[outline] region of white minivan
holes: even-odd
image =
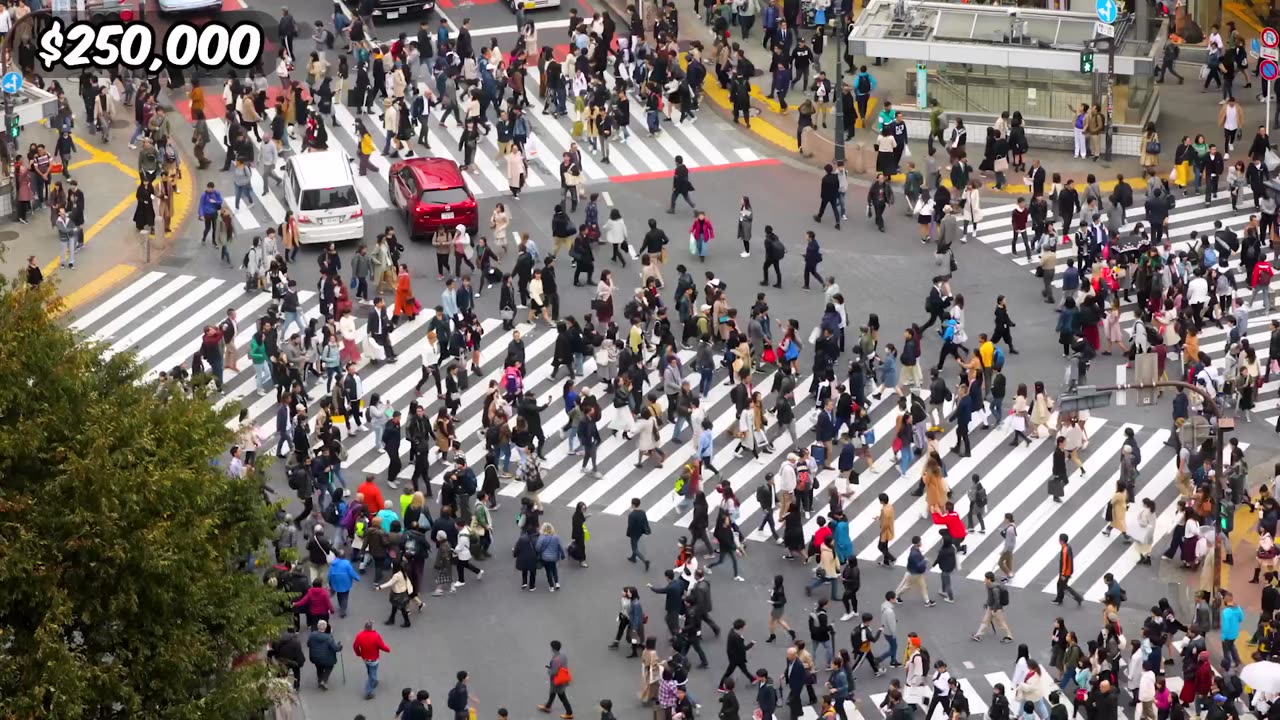
[[[304,244],[323,243],[364,238],[364,213],[356,190],[349,156],[341,150],[296,153],[287,160],[284,172],[284,193],[287,208],[292,211],[297,222],[299,241]]]

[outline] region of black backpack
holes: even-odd
[[[998,600],[1001,608],[1008,607],[1010,600],[1008,588],[1002,585],[997,588],[998,592]]]
[[[465,712],[467,709],[468,696],[466,691],[460,684],[454,686],[449,692],[447,698],[447,707],[457,713]]]

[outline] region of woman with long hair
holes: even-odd
[[[780,627],[788,633],[792,640],[796,638],[796,633],[787,622],[784,616],[787,600],[784,585],[784,575],[774,575],[773,585],[769,593],[770,612],[768,622],[769,635],[765,642],[770,643],[776,639],[776,628]]]

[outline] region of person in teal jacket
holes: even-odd
[[[360,577],[346,557],[343,549],[339,548],[334,550],[334,559],[330,562],[328,578],[330,588],[337,595],[339,616],[344,619],[347,615],[349,594],[354,584],[360,581]]]
[[[1224,673],[1229,671],[1233,665],[1244,665],[1235,646],[1244,617],[1243,611],[1234,601],[1232,593],[1224,591],[1223,595],[1220,624],[1223,653],[1222,668]]]
[[[854,547],[849,532],[849,527],[847,518],[842,512],[834,515],[835,521],[833,528],[833,534],[837,559],[841,567],[845,564],[848,558],[854,556]]]

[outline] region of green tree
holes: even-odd
[[[261,651],[280,629],[279,600],[253,573],[239,571],[236,565],[262,545],[273,524],[256,478],[232,479],[212,463],[232,442],[223,417],[203,398],[159,401],[154,386],[140,382],[144,371],[128,353],[104,361],[101,349],[65,327],[53,287],[27,290],[0,278],[0,718],[245,719],[264,706],[265,665],[232,661]]]

